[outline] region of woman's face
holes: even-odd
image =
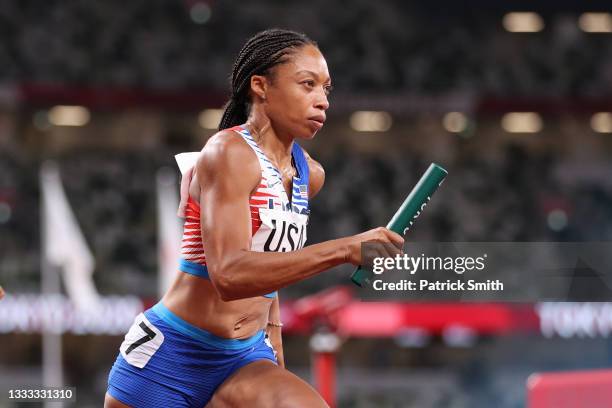
[[[265,111],[275,128],[291,135],[296,138],[307,139],[313,138],[317,131],[321,129],[326,119],[326,111],[329,107],[328,96],[331,89],[331,81],[325,59],[317,47],[310,45],[305,45],[288,56],[288,61],[276,66],[267,82],[264,106]]]

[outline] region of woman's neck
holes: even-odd
[[[291,163],[291,152],[293,145],[293,138],[289,135],[284,135],[273,127],[269,119],[258,117],[260,115],[250,115],[246,123],[247,128],[259,146],[266,154],[279,168]]]

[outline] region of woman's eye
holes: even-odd
[[[325,92],[328,96],[333,89],[333,86],[332,85],[328,85],[324,87]]]
[[[305,84],[310,87],[314,87],[315,84],[313,80],[307,80],[302,82],[304,84]]]

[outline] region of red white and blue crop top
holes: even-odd
[[[229,129],[237,132],[256,154],[261,168],[261,182],[249,198],[252,231],[251,250],[261,252],[286,252],[300,249],[305,245],[309,210],[308,192],[309,178],[309,168],[302,148],[294,141],[292,151],[292,158],[298,174],[293,179],[291,196],[290,200],[283,185],[281,173],[270,161],[251,136],[245,125]],[[179,270],[204,278],[209,279],[200,225],[200,205],[190,197],[186,209]],[[263,296],[271,298],[276,297],[276,291]]]

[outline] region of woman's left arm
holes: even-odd
[[[285,368],[284,360],[284,356],[282,342],[282,327],[274,325],[275,324],[281,324],[279,298],[278,293],[271,305],[269,313],[268,322],[272,324],[268,324],[266,330],[273,348],[276,352],[276,356],[278,363],[280,367]]]

